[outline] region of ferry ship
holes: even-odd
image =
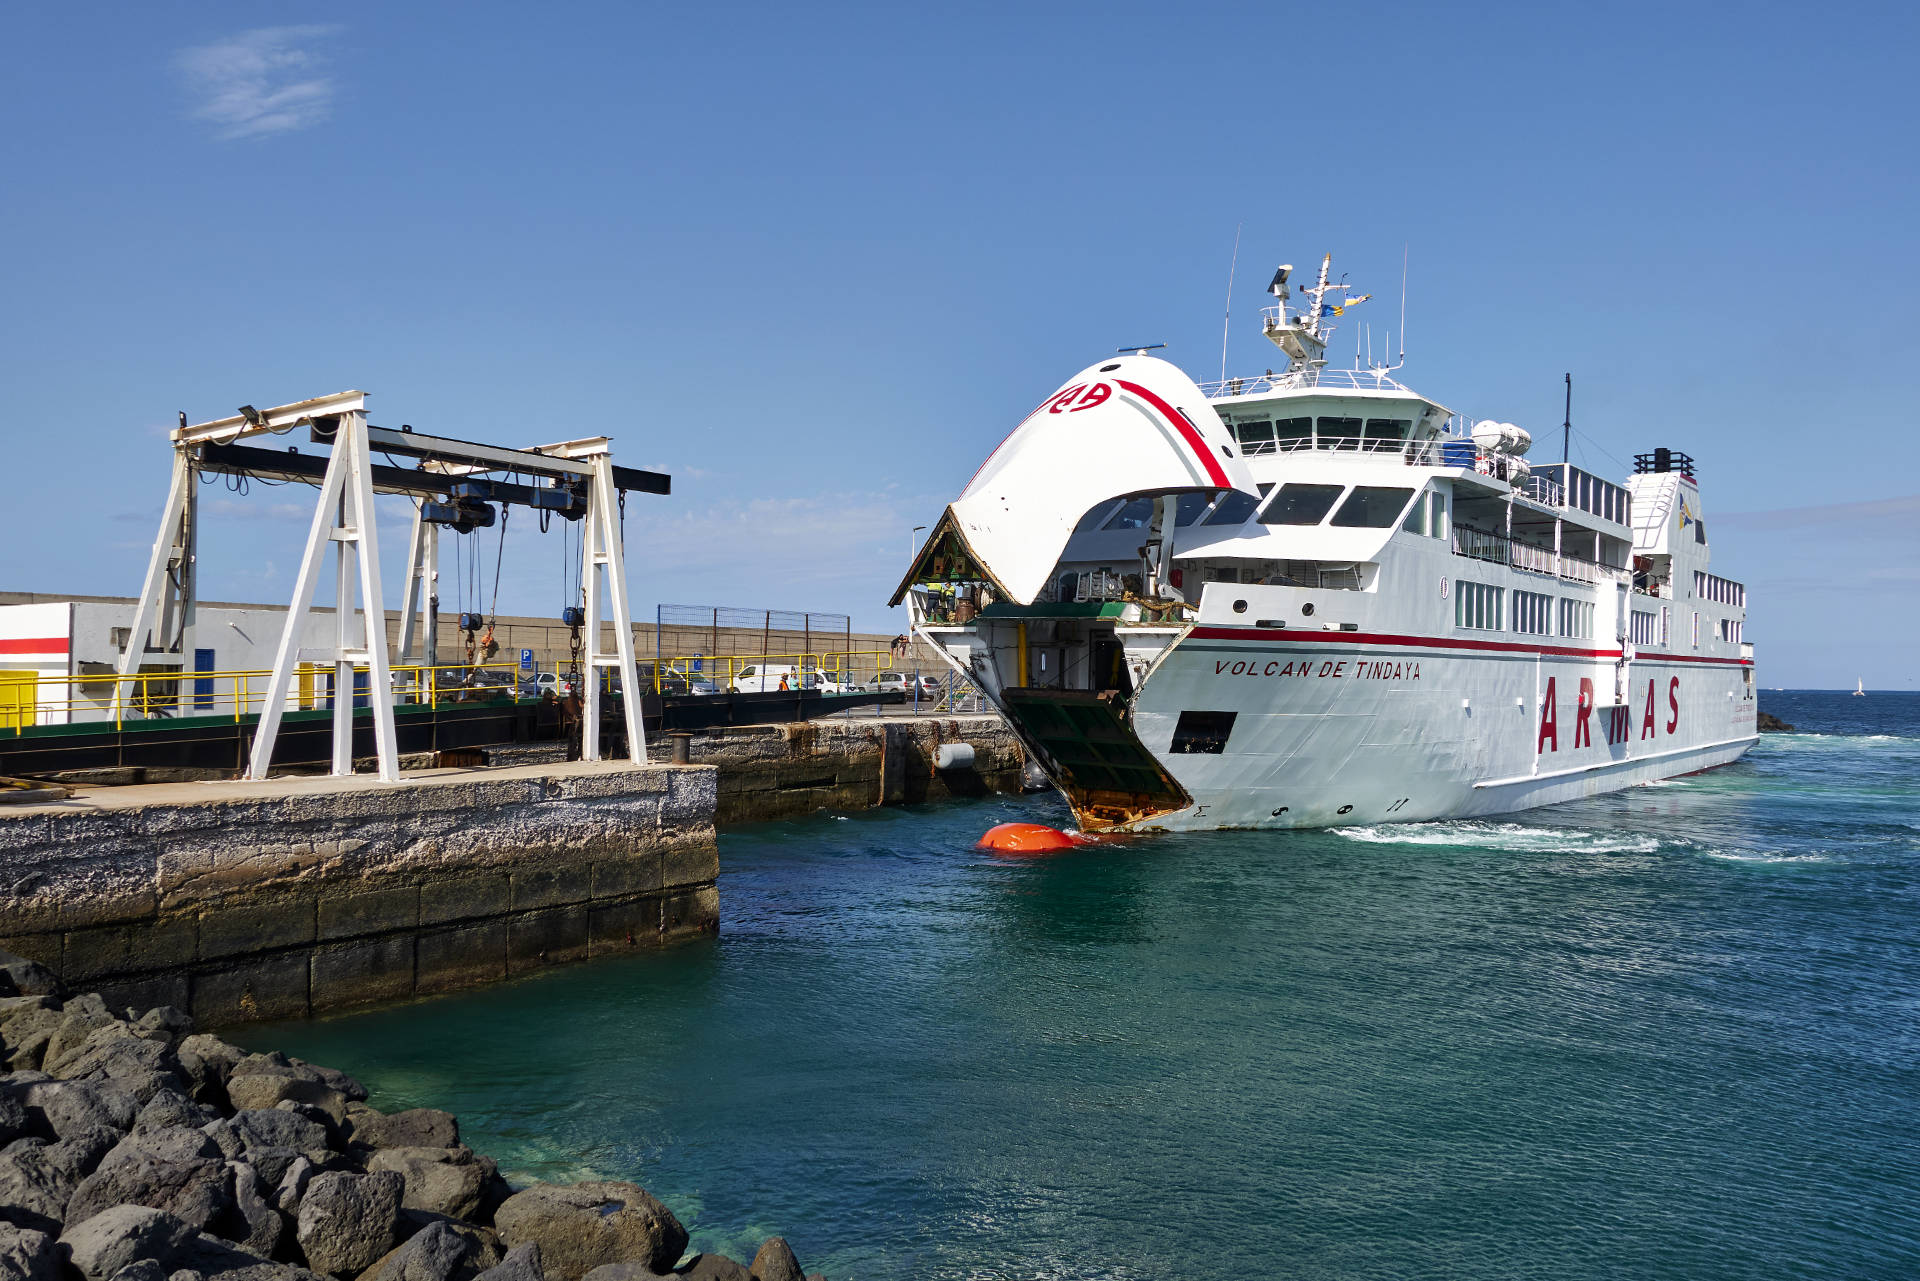
[[[1262,329],[1286,357],[1282,370],[1200,386],[1172,363],[1138,350],[1095,363],[1056,389],[999,445],[937,521],[892,599],[909,602],[913,628],[984,693],[1070,802],[1083,831],[1298,828],[1498,814],[1585,797],[1730,763],[1757,741],[1753,649],[1744,636],[1745,587],[1713,574],[1698,473],[1688,454],[1655,447],[1618,483],[1568,464],[1529,464],[1529,433],[1509,423],[1468,420],[1396,381],[1397,365],[1331,369],[1325,353],[1344,285],[1330,282],[1330,254],[1295,308],[1290,266],[1276,272]]]

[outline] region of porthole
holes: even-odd
[[[1311,617],[1315,612],[1315,605],[1311,602],[1304,603],[1301,611],[1304,616]]]
[[[1248,608],[1248,602],[1243,599],[1233,601],[1232,610],[1237,614],[1242,614],[1246,612]]]
[[[1345,815],[1351,812],[1354,807],[1352,804],[1345,804],[1337,809],[1337,814],[1341,815]]]
[[[1105,373],[1115,371],[1121,368],[1120,363],[1112,363],[1107,365],[1100,367],[1099,372]]]

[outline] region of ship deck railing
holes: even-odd
[[[1306,436],[1266,440],[1242,438],[1236,435],[1243,457],[1257,457],[1294,453],[1337,453],[1365,461],[1432,467],[1467,465],[1463,457],[1449,457],[1442,448],[1450,442],[1458,449],[1471,449],[1471,442],[1445,437],[1414,439],[1373,436],[1356,437]]]
[[[1268,371],[1251,377],[1235,377],[1196,384],[1208,399],[1264,393],[1273,391],[1314,389],[1413,393],[1382,370],[1361,369],[1310,368],[1283,372]]]
[[[1452,530],[1452,550],[1457,555],[1569,581],[1591,585],[1630,581],[1629,571],[1565,552],[1560,552],[1472,526],[1455,524]]]

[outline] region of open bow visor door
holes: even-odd
[[[1048,580],[1079,520],[1095,505],[1114,498],[1233,489],[1258,494],[1233,438],[1194,383],[1178,367],[1154,357],[1117,357],[1084,370],[1054,392],[1001,443],[942,517],[890,602],[897,605],[915,583],[987,580],[1007,599],[1030,605]]]

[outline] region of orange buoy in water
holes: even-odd
[[[1043,825],[1026,823],[1007,823],[993,827],[982,836],[976,848],[1007,854],[1025,855],[1050,853],[1072,848],[1080,842],[1066,833]]]

